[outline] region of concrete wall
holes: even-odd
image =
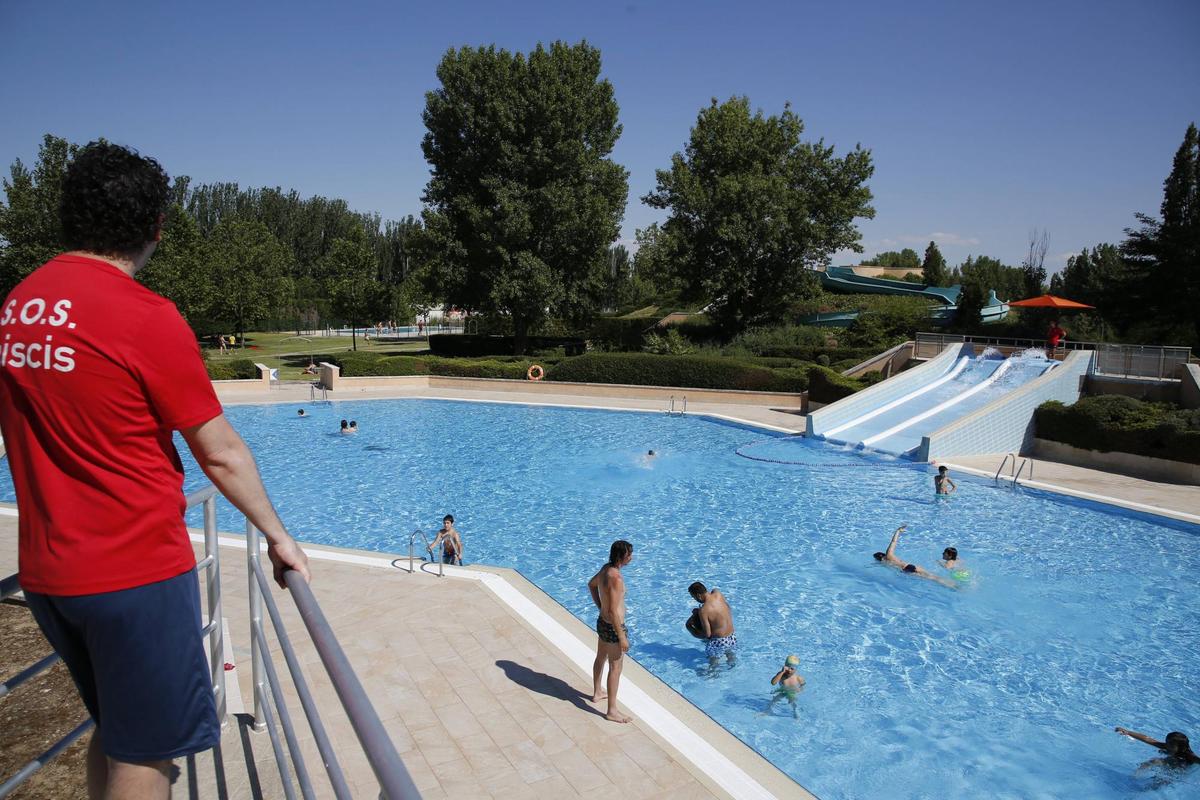
[[[955,456],[1013,452],[1019,452],[1032,443],[1034,409],[1043,402],[1054,399],[1069,404],[1079,400],[1083,380],[1091,366],[1095,354],[1091,351],[1072,351],[1059,366],[1010,393],[924,437],[918,451],[917,461],[931,461]]]
[[[884,373],[885,377],[889,377],[899,372],[912,359],[914,350],[914,342],[910,341],[896,346],[842,372],[844,376],[857,377],[869,372],[879,371]]]
[[[343,395],[358,391],[393,388],[424,388],[474,391],[528,393],[562,396],[566,395],[601,399],[611,397],[661,400],[668,404],[673,396],[679,409],[685,396],[690,403],[726,403],[803,410],[806,399],[806,394],[626,385],[477,378],[431,375],[395,376],[341,377],[339,367],[322,362],[320,382],[329,390]]]
[[[1200,485],[1200,465],[1119,452],[1105,452],[1086,450],[1063,443],[1038,438],[1034,438],[1030,449],[1033,456],[1039,459],[1116,473],[1153,481],[1192,485]]]
[[[926,362],[891,378],[812,412],[807,419],[807,436],[818,436],[877,407],[907,394],[945,372],[961,354],[969,354],[970,345],[946,347],[940,354]]]
[[[1187,364],[1182,371],[1179,404],[1186,408],[1200,408],[1200,365],[1194,364]]]
[[[1092,374],[1086,378],[1084,391],[1087,396],[1106,395],[1123,395],[1146,401],[1178,403],[1181,401],[1181,383],[1176,381],[1163,381]]]

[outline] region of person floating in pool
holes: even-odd
[[[715,667],[723,654],[730,665],[735,664],[735,651],[737,647],[737,638],[735,633],[731,610],[723,594],[715,588],[709,590],[702,582],[696,581],[689,586],[688,592],[701,606],[693,611],[686,626],[693,635],[705,641],[705,652],[710,667]]]
[[[766,710],[760,713],[760,717],[770,714],[776,703],[782,700],[786,699],[790,706],[794,718],[798,717],[796,698],[805,686],[805,679],[797,671],[800,661],[799,657],[793,654],[787,656],[782,667],[771,680],[771,685],[775,687],[772,698]]]
[[[1118,726],[1114,729],[1117,733],[1155,747],[1166,754],[1163,758],[1152,759],[1142,764],[1139,769],[1159,767],[1164,767],[1172,769],[1183,769],[1200,764],[1200,757],[1191,750],[1188,737],[1182,732],[1174,731],[1167,734],[1164,741],[1158,741],[1144,734]]]
[[[306,413],[305,409],[299,409],[297,413],[297,417],[303,418],[307,416]]]
[[[956,491],[957,487],[955,483],[948,475],[948,468],[943,465],[938,467],[938,473],[934,477],[935,493],[940,496],[947,496]]]
[[[358,426],[356,420],[350,420],[348,427],[348,433],[354,434],[358,432]]]
[[[899,569],[906,574],[910,574],[936,582],[950,588],[957,588],[958,584],[954,582],[931,573],[917,565],[906,562],[896,557],[895,550],[900,534],[907,530],[907,526],[902,525],[895,531],[885,552],[877,552],[873,554],[874,559],[888,565]]]
[[[651,448],[642,458],[641,461],[642,466],[648,467],[652,467],[658,456],[657,452]]]
[[[955,547],[947,547],[943,550],[942,559],[939,564],[949,572],[952,579],[962,584],[970,582],[971,576],[971,572],[961,560]]]
[[[443,520],[443,525],[428,548],[431,554],[440,544],[442,548],[442,564],[462,564],[463,544],[460,534],[453,525],[455,521],[453,515],[447,514]]]
[[[340,421],[340,434],[345,435],[350,435],[356,431],[351,430],[349,423],[345,418]]]

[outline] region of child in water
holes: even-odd
[[[793,654],[787,656],[783,666],[771,680],[771,684],[776,687],[768,707],[760,716],[765,716],[770,714],[776,703],[782,699],[786,699],[791,707],[793,717],[798,718],[796,703],[796,698],[805,685],[805,679],[797,671],[800,661],[799,657]]]

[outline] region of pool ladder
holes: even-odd
[[[418,528],[413,531],[410,535],[409,546],[409,568],[410,574],[415,574],[415,566],[414,568],[415,556],[414,548],[416,538],[419,536],[426,545],[427,550],[430,554],[431,563],[435,556],[429,541],[423,530]],[[438,577],[444,577],[444,565],[440,558],[437,562],[438,570]]]
[[[997,486],[999,482],[999,477],[1004,468],[1011,462],[1012,468],[1010,474],[1011,477],[1010,488],[1015,488],[1019,479],[1025,471],[1025,467],[1028,466],[1029,470],[1028,478],[1033,479],[1033,469],[1034,463],[1032,458],[1020,459],[1018,464],[1019,456],[1015,453],[1008,453],[1002,461],[994,476],[994,482]]]
[[[328,391],[326,387],[317,382],[310,383],[310,402],[316,402],[318,394],[319,393],[321,401],[328,402],[327,393]]]
[[[673,394],[670,398],[670,407],[666,412],[668,416],[684,416],[687,412],[687,397],[683,396],[680,410],[676,410],[676,399]]]

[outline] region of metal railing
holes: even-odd
[[[410,574],[414,573],[415,556],[414,549],[416,536],[420,536],[425,543],[427,551],[431,554],[430,557],[431,561],[435,558],[432,547],[428,539],[423,530],[418,528],[410,534],[409,547],[409,570]],[[439,577],[444,577],[444,562],[440,557],[437,561]]]
[[[1017,456],[1016,453],[1008,453],[1005,456],[997,470],[994,476],[994,484],[998,486],[999,477],[1005,466],[1012,464],[1013,468],[1012,472],[1015,473],[1015,468],[1017,460]]]
[[[1123,344],[1067,340],[1060,343],[1055,351],[1091,350],[1096,352],[1091,373],[1116,377],[1149,378],[1160,380],[1178,379],[1181,368],[1192,359],[1190,348],[1185,347]],[[987,347],[1021,349],[1046,348],[1047,342],[1043,339],[996,337],[919,332],[915,336],[913,358],[931,358],[948,346],[966,343]]]
[[[211,485],[186,497],[187,509],[203,503],[204,510],[204,557],[196,563],[197,572],[204,572],[208,616],[200,635],[208,639],[210,674],[218,716],[224,726],[226,722],[227,701],[223,653],[223,636],[219,563],[217,551],[216,504],[217,489]],[[93,726],[93,720],[87,719],[0,785],[0,800],[6,797]],[[52,653],[17,674],[0,685],[0,697],[5,696],[22,684],[53,666],[61,659],[57,653]],[[19,593],[19,576],[15,574],[0,580],[0,601]]]
[[[676,409],[676,399],[673,394],[670,398],[670,404],[669,408],[666,412],[668,416],[684,416],[687,412],[687,400],[686,396],[682,396],[681,401],[681,406],[679,410]]]
[[[261,562],[260,532],[248,521],[246,534],[255,730],[268,733],[286,798],[296,799],[296,784],[305,800],[316,796],[287,705],[282,682],[271,657],[263,611],[269,617],[278,647],[282,653],[335,797],[342,800],[352,795],[314,701]],[[281,575],[319,657],[380,786],[381,796],[393,800],[419,800],[420,795],[306,581],[296,571],[288,570]],[[219,717],[225,726],[227,713],[221,595],[216,514],[217,489],[210,485],[186,497],[188,509],[203,503],[205,553],[196,568],[205,572],[208,619],[201,631],[208,639],[212,684]],[[88,719],[0,785],[1,800],[90,728],[94,721]],[[57,653],[42,659],[1,685],[1,697],[60,660]],[[0,579],[0,601],[19,592],[17,574]]]
[[[328,389],[318,381],[310,383],[310,402],[317,402],[319,394],[320,401],[324,402],[328,402]]]

